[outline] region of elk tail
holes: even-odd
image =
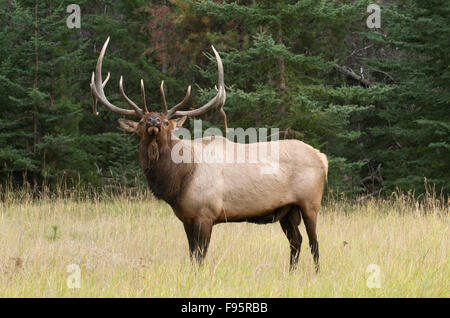
[[[325,182],[327,183],[328,179],[327,181],[328,169],[328,163],[327,156],[324,154],[320,152],[318,154],[321,161],[324,167],[325,171]]]

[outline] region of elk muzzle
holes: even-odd
[[[158,133],[159,133],[161,125],[161,119],[158,117],[152,116],[148,118],[146,122],[149,127],[147,128],[147,132],[151,135],[155,135]]]

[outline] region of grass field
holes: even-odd
[[[386,201],[370,201],[359,204],[336,200],[323,207],[319,215],[318,228],[321,262],[321,272],[316,276],[303,223],[300,230],[304,238],[298,271],[289,273],[289,247],[280,225],[225,224],[214,227],[210,248],[204,265],[198,268],[189,262],[187,242],[182,224],[165,204],[149,199],[124,197],[103,200],[49,199],[34,200],[23,198],[19,200],[7,200],[1,203],[0,222],[0,297],[450,297],[449,215],[447,203],[435,202],[420,204],[401,197]],[[69,288],[71,280],[78,272],[68,272],[70,263],[79,266],[80,288]],[[369,288],[373,283],[379,281],[379,288]]]

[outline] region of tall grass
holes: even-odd
[[[300,227],[304,241],[297,271],[289,273],[289,245],[278,224],[258,225],[244,223],[222,224],[214,227],[209,251],[203,266],[199,268],[190,263],[186,239],[182,225],[166,204],[156,200],[145,190],[127,189],[97,192],[87,189],[65,190],[55,194],[43,191],[39,197],[30,189],[14,189],[2,188],[0,217],[0,297],[297,297],[449,297],[450,276],[448,199],[430,189],[428,193],[420,197],[398,191],[390,197],[380,199],[370,198],[358,201],[329,194],[319,214],[318,229],[321,259],[321,272],[316,276],[303,223]],[[81,270],[80,288],[69,288],[67,280],[71,274],[67,272],[69,264],[76,264]],[[367,271],[372,263],[379,267],[380,288],[370,288],[368,282],[376,273]]]
[[[0,202],[6,203],[48,200],[69,200],[77,202],[89,200],[110,200],[119,198],[124,198],[141,200],[151,197],[148,187],[142,182],[141,178],[137,177],[131,182],[129,180],[119,179],[113,175],[108,183],[100,187],[88,183],[82,182],[80,178],[76,179],[60,178],[55,182],[50,184],[44,179],[41,184],[31,184],[24,173],[22,183],[18,184],[11,176],[7,178],[5,182],[0,183]],[[129,183],[133,184],[133,186],[128,186]]]

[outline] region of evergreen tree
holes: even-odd
[[[107,60],[105,65],[117,70],[111,80],[117,81],[121,73],[138,74],[133,78],[138,78],[147,64],[144,59],[138,60],[143,51],[142,38],[130,39],[128,34],[137,33],[138,24],[123,23],[123,16],[115,10],[129,10],[128,19],[136,15],[128,1],[111,4],[107,2],[83,11],[92,2],[86,1],[79,3],[82,9],[82,29],[69,29],[66,24],[66,9],[70,1],[47,2],[27,1],[3,1],[0,11],[1,21],[0,38],[4,44],[0,50],[0,77],[0,110],[2,115],[0,121],[0,173],[3,180],[12,176],[19,184],[24,173],[28,180],[38,184],[58,182],[61,178],[99,185],[115,176],[122,182],[123,177],[134,179],[139,170],[135,159],[136,155],[135,141],[117,130],[116,116],[102,110],[102,118],[92,116],[89,86],[90,76],[98,56],[98,49],[109,34],[117,39],[112,49],[116,51],[126,44],[125,54]],[[90,41],[90,34],[97,34],[96,41]],[[105,15],[98,14],[109,10],[111,14]],[[117,90],[111,95],[117,99]]]
[[[367,149],[374,164],[381,164],[386,186],[390,188],[398,187],[404,190],[415,188],[419,193],[424,191],[424,178],[428,184],[434,184],[439,191],[449,192],[450,171],[447,166],[450,161],[449,141],[450,135],[450,115],[449,111],[450,101],[450,54],[450,3],[446,1],[433,1],[410,0],[406,1],[398,1],[389,6],[382,8],[383,24],[380,32],[370,33],[369,38],[389,52],[382,57],[367,60],[368,65],[389,75],[388,79],[384,78],[379,79],[385,82],[389,79],[392,84],[384,101],[367,119],[372,123],[368,129]]]
[[[406,190],[414,188],[418,193],[424,192],[424,180],[447,193],[450,176],[448,166],[449,157],[449,35],[450,4],[442,0],[395,0],[382,7],[381,30],[369,30],[365,23],[369,1],[257,0],[126,0],[78,1],[81,11],[81,28],[69,29],[66,24],[68,1],[0,0],[0,173],[0,184],[11,178],[14,184],[21,185],[23,178],[30,183],[55,185],[64,180],[71,184],[102,186],[117,184],[133,185],[143,180],[137,161],[137,137],[126,134],[118,128],[117,115],[99,106],[100,116],[93,116],[89,83],[101,46],[109,35],[111,39],[103,70],[112,74],[105,91],[110,101],[126,108],[117,88],[119,77],[123,75],[127,94],[134,100],[140,100],[139,80],[144,78],[150,109],[162,110],[159,89],[161,79],[166,81],[168,104],[183,99],[187,85],[193,85],[190,107],[198,107],[215,94],[217,70],[210,46],[214,45],[219,51],[224,62],[227,99],[225,106],[230,127],[279,127],[281,138],[299,139],[327,153],[330,163],[328,188],[339,193],[388,194],[397,187]],[[202,116],[204,127],[221,126],[220,114],[213,111]]]

